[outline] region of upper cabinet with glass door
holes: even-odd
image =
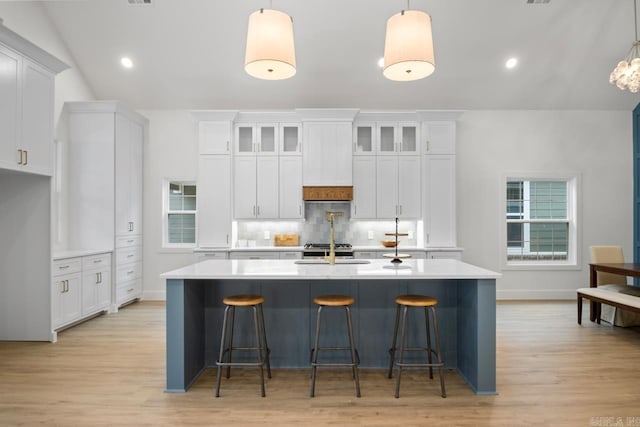
[[[353,155],[375,155],[377,142],[375,137],[376,135],[376,125],[372,122],[363,122],[357,123],[354,124],[353,137],[354,138],[353,145]]]
[[[409,155],[413,155],[420,154],[419,133],[419,124],[416,122],[391,122],[385,123],[379,122],[376,127],[377,133],[377,148],[378,154],[384,155],[388,154]]]
[[[237,124],[235,127],[235,145],[234,153],[237,155],[276,155],[278,150],[279,128],[278,124]]]
[[[297,123],[281,123],[279,126],[279,155],[301,155],[302,151],[301,124]]]

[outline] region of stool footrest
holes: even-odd
[[[401,367],[440,367],[440,368],[444,367],[444,363],[404,363],[395,362],[395,365]]]
[[[353,364],[353,363],[314,363],[312,361],[311,365],[317,367],[321,366],[334,367],[351,367],[356,366],[359,364],[357,363]]]
[[[263,363],[257,362],[222,362],[216,361],[216,365],[219,366],[229,366],[233,367],[248,366],[261,366],[266,364],[266,361],[261,362]]]

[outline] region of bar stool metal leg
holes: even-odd
[[[319,348],[319,339],[321,318],[321,314],[323,306],[319,305],[317,313],[316,333],[315,335],[314,346],[312,350],[312,375],[311,382],[310,397],[315,397],[315,384],[317,368]]]
[[[218,360],[222,362],[226,346],[226,333],[228,314],[231,306],[227,306],[225,309],[223,321],[222,334],[220,348],[219,356]],[[221,382],[222,370],[222,365],[218,365],[216,385],[216,397],[219,397],[220,386]]]
[[[263,364],[262,353],[263,355],[262,343],[262,339],[260,335],[260,331],[261,329],[259,325],[258,315],[256,306],[252,306],[255,327],[256,339],[256,347],[259,366],[259,370],[261,383],[261,396],[266,397],[264,380]]]
[[[397,342],[397,335],[400,316],[400,305],[396,304],[396,313],[394,326],[393,339],[392,345],[389,351],[390,355],[390,360],[388,374],[388,378],[392,378],[393,365],[395,360],[395,354]]]
[[[427,307],[424,307],[425,322],[426,330],[427,346],[428,364],[432,366],[432,350],[430,329],[428,309]],[[429,378],[433,380],[433,367],[429,365]]]
[[[349,334],[350,346],[351,358],[353,366],[352,367],[354,378],[355,383],[356,397],[361,397],[357,364],[356,354],[354,340],[353,336],[352,323],[351,312],[349,306],[344,306],[347,314],[348,334]]]
[[[440,365],[439,370],[440,375],[441,391],[441,395],[444,399],[446,396],[445,386],[444,379],[443,364],[441,356],[441,350],[437,317],[435,306],[429,308],[432,310],[434,327],[436,344],[436,348],[438,363]]]
[[[272,377],[270,366],[270,354],[269,356],[270,351],[268,346],[266,330],[265,322],[264,320],[263,305],[259,303],[258,308],[260,313],[260,318],[262,329],[262,336],[264,339],[264,347],[265,353],[268,378],[271,379]]]
[[[398,368],[396,383],[395,397],[399,399],[399,394],[401,377],[404,360],[405,345],[406,341],[407,325],[407,318],[408,306],[403,306],[401,335],[400,352]]]
[[[230,320],[230,335],[228,339],[229,342],[227,356],[227,363],[231,363],[232,359],[233,341],[234,334],[235,312],[235,306],[230,306],[231,319]],[[229,379],[230,377],[231,366],[228,364],[226,371],[226,378]]]

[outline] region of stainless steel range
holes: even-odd
[[[307,243],[304,245],[303,256],[304,259],[314,259],[323,258],[327,255],[329,255],[330,249],[330,243]],[[336,258],[345,259],[353,259],[353,252],[352,245],[347,243],[335,243],[335,254]]]

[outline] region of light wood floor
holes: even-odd
[[[260,397],[256,370],[237,370],[230,380],[223,381],[221,399],[214,398],[215,372],[207,371],[189,392],[182,394],[164,394],[165,372],[164,304],[145,302],[126,307],[117,314],[97,318],[61,333],[57,344],[41,343],[0,343],[0,425],[232,425],[364,425],[368,426],[417,425],[555,425],[578,426],[609,425],[640,426],[640,329],[613,328],[588,322],[588,309],[582,327],[576,324],[574,302],[499,303],[497,318],[497,396],[475,396],[454,371],[446,373],[447,399],[440,398],[438,380],[429,381],[423,373],[414,371],[404,374],[400,400],[393,397],[394,383],[381,371],[361,371],[362,398],[354,398],[352,381],[346,371],[319,371],[316,399],[308,398],[309,374],[308,370],[275,370],[267,385],[267,398]]]

